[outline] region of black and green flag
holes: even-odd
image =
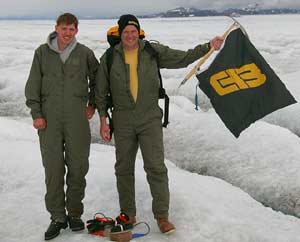
[[[296,103],[296,101],[276,74],[242,31],[238,28],[230,33],[227,37],[223,48],[209,67],[208,69],[197,75],[199,82],[199,86],[209,98],[214,108],[228,129],[233,133],[235,137],[239,137],[240,133],[252,123],[270,113],[291,104]]]

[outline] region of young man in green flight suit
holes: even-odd
[[[113,60],[110,73],[107,68],[106,54],[102,55],[96,79],[96,103],[100,116],[100,135],[105,141],[110,141],[110,128],[106,121],[107,93],[111,92],[114,107],[113,118],[116,155],[115,171],[121,212],[128,215],[130,224],[136,222],[136,212],[134,178],[134,168],[137,151],[140,146],[144,162],[144,166],[153,199],[152,204],[152,210],[161,232],[165,234],[175,231],[175,227],[169,220],[169,191],[167,169],[164,163],[164,157],[162,123],[162,111],[158,105],[159,93],[159,79],[156,60],[145,49],[145,41],[139,39],[140,24],[134,15],[122,15],[118,21],[119,33],[122,41],[114,47]],[[220,37],[216,37],[208,43],[201,45],[187,51],[176,50],[157,43],[150,43],[158,54],[159,68],[183,68],[206,54],[212,46],[218,50],[224,39]]]
[[[78,31],[78,21],[76,17],[68,12],[58,17],[54,32],[49,35],[47,42],[36,49],[29,76],[25,87],[26,105],[30,108],[34,126],[38,131],[43,164],[45,171],[46,192],[45,199],[46,207],[51,216],[51,222],[45,234],[45,241],[57,236],[61,229],[65,229],[68,225],[73,231],[84,230],[84,223],[81,219],[86,182],[85,177],[89,166],[88,161],[91,135],[88,119],[91,119],[95,111],[94,106],[95,77],[99,64],[93,53],[90,49],[76,41],[75,35]],[[65,193],[64,188],[65,181],[67,186]],[[66,182],[64,178],[66,172]]]

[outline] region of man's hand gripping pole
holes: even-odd
[[[198,71],[203,63],[209,58],[211,54],[216,50],[212,46],[208,53],[205,54],[200,60],[190,71],[185,77],[181,83],[180,84],[178,88],[179,88],[186,83],[188,79]],[[241,25],[235,19],[231,17],[231,18],[234,22],[226,31],[222,36],[224,40],[225,40],[228,35],[233,29],[237,27],[241,27]]]

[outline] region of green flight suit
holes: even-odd
[[[138,62],[138,94],[136,103],[131,94],[130,89],[129,66],[125,64],[123,51],[121,43],[115,46],[113,56],[113,61],[109,80],[105,53],[101,58],[100,64],[96,78],[96,92],[95,97],[96,103],[100,116],[105,116],[107,101],[106,96],[110,89],[114,107],[113,115],[114,132],[116,151],[116,160],[115,169],[121,212],[124,212],[131,216],[135,216],[136,212],[134,180],[134,169],[136,156],[139,145],[140,146],[144,162],[144,166],[153,199],[152,204],[152,210],[155,218],[164,218],[168,217],[169,205],[169,191],[167,169],[164,163],[164,154],[162,124],[161,120],[163,115],[158,103],[159,80],[156,60],[145,49],[145,42],[139,39]],[[187,51],[176,50],[157,43],[150,43],[158,53],[159,67],[172,69],[185,67],[201,57],[209,51],[209,44],[199,45],[194,48]]]
[[[45,118],[47,123],[46,129],[38,131],[43,164],[45,171],[46,193],[45,197],[46,207],[54,220],[61,220],[65,219],[67,209],[69,215],[79,217],[83,212],[83,206],[82,202],[86,184],[85,177],[89,166],[88,161],[91,137],[90,132],[89,122],[86,116],[86,111],[87,103],[94,106],[94,100],[95,78],[99,64],[92,51],[84,45],[78,43],[64,64],[61,60],[59,53],[54,51],[46,44],[41,45],[35,52],[30,74],[25,87],[26,104],[31,110],[32,119],[41,118]],[[64,177],[66,173],[66,193],[64,189],[65,181]]]

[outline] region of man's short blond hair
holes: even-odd
[[[56,23],[58,27],[60,24],[64,24],[69,25],[74,24],[77,30],[78,26],[78,24],[79,22],[77,18],[73,14],[69,13],[65,13],[61,15],[57,18]]]

